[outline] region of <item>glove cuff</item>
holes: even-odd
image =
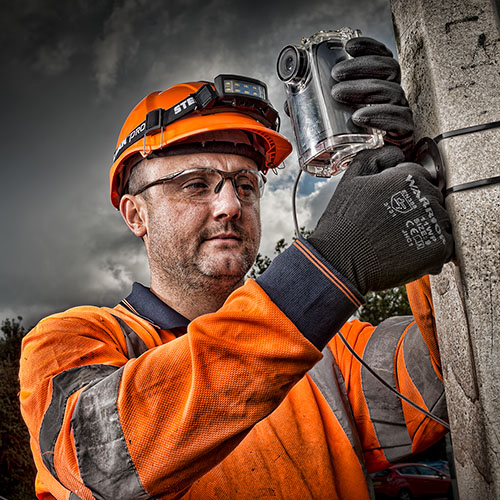
[[[324,232],[321,228],[317,228],[308,239],[309,243],[340,273],[364,295],[370,290],[377,290],[381,281],[381,265],[371,245],[360,230],[353,224],[341,216],[336,216],[329,220],[329,230]]]

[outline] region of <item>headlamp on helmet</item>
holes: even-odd
[[[277,132],[279,128],[279,115],[267,98],[267,86],[259,80],[235,75],[218,75],[213,84],[208,82],[198,82],[176,85],[163,92],[155,92],[143,99],[130,114],[123,126],[113,158],[113,166],[110,173],[112,203],[117,208],[132,165],[137,163],[137,158],[145,158],[153,152],[187,140],[191,137],[208,132],[237,130],[251,133],[264,143],[265,160],[261,169],[265,174],[268,169],[277,167],[291,151],[291,143]]]

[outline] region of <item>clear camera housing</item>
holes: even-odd
[[[277,60],[277,75],[284,83],[286,95],[285,111],[290,116],[296,140],[300,167],[312,175],[319,177],[329,177],[343,171],[348,165],[356,153],[364,149],[381,147],[383,143],[383,134],[380,130],[357,127],[351,120],[352,113],[358,108],[339,103],[331,97],[331,89],[337,83],[331,76],[331,69],[338,62],[351,58],[344,49],[345,43],[350,39],[361,35],[361,31],[348,28],[343,28],[333,31],[321,31],[308,38],[302,39],[302,45],[289,45],[283,48]]]

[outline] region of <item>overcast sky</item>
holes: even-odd
[[[249,2],[169,0],[138,0],[96,1],[24,0],[20,2],[3,2],[0,20],[1,61],[1,196],[2,230],[0,244],[0,319],[22,315],[27,328],[47,314],[80,304],[113,305],[129,293],[132,281],[150,284],[143,246],[129,231],[109,201],[108,174],[119,130],[132,107],[147,93],[184,81],[211,80],[219,73],[234,73],[261,79],[268,84],[271,100],[282,115],[282,133],[294,142],[290,124],[283,112],[284,90],[274,71],[280,49],[320,30],[344,27],[360,28],[364,34],[381,40],[395,53],[389,0],[270,1],[256,0]],[[263,233],[261,252],[271,257],[275,242],[282,237],[292,238],[291,189],[298,167],[293,154],[277,177],[271,173],[262,203]],[[300,224],[312,229],[336,182],[316,182],[304,176],[298,198]]]

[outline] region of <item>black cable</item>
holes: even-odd
[[[347,341],[340,331],[337,333],[342,341],[346,347],[350,352],[373,376],[394,393],[400,398],[412,406],[416,409],[437,422],[442,425],[449,430],[450,428],[448,423],[436,416],[426,410],[415,403],[402,394],[389,384],[372,369],[354,350]]]
[[[385,386],[398,396],[398,397],[406,402],[422,413],[439,423],[449,430],[450,428],[448,423],[416,404],[394,388],[383,379],[358,355],[339,331],[337,334],[351,354],[378,380]],[[298,222],[296,207],[296,197],[298,185],[303,170],[299,168],[298,174],[294,183],[292,195],[292,205],[296,236],[298,239],[301,235]]]
[[[295,226],[296,238],[298,238],[302,235],[299,228],[296,207],[296,195],[299,181],[302,174],[302,169],[299,168],[298,174],[294,183],[292,195],[292,205],[294,224]]]

